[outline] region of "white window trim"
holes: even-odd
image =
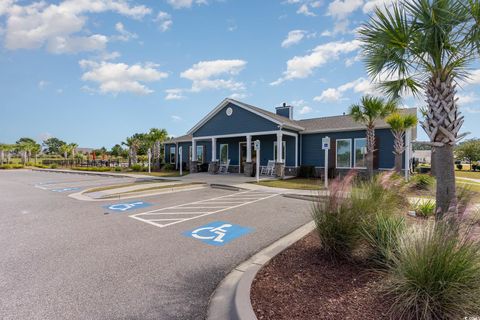
[[[336,141],[335,158],[335,164],[336,168],[341,169],[351,169],[352,167],[352,139],[337,139]],[[348,167],[339,167],[338,164],[338,142],[340,141],[348,141],[350,146],[350,166]]]
[[[282,153],[286,154],[285,155],[285,159],[282,159],[282,163],[286,164],[286,158],[287,154],[286,149],[286,141],[282,140]],[[277,161],[276,158],[276,150],[277,141],[274,141],[273,144],[273,156],[272,160]]]
[[[229,144],[227,143],[222,143],[220,144],[219,145],[219,163],[221,163],[222,151],[222,146],[226,146],[227,148],[227,152],[226,159],[228,163],[229,155]]]
[[[170,158],[170,164],[175,164],[176,162],[176,156],[177,158],[176,151],[176,147],[174,146],[170,146],[169,152]],[[172,149],[174,150],[173,155],[174,153],[174,157],[172,157]]]
[[[356,158],[357,142],[359,140],[365,140],[365,146],[366,144],[366,138],[355,138],[354,141],[354,153],[353,151],[354,167],[356,169],[365,169],[368,167],[357,167],[356,162]],[[366,161],[366,153],[365,155],[365,163]]]
[[[202,164],[204,163],[205,159],[205,146],[203,145],[197,145],[196,148],[197,148],[196,153],[197,158],[196,160]],[[202,148],[202,154],[201,152],[202,157],[201,161],[198,160],[199,156],[198,148]]]

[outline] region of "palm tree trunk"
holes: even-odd
[[[441,75],[436,75],[430,79],[427,85],[427,94],[428,112],[422,126],[430,138],[435,147],[435,151],[433,154],[435,165],[435,175],[437,179],[436,190],[436,205],[437,219],[441,218],[456,205],[456,198],[453,147],[456,143],[458,131],[463,123],[463,118],[460,114],[456,105],[455,96],[456,91],[452,76],[442,80]]]
[[[373,163],[375,143],[375,127],[372,125],[368,125],[367,128],[367,156],[366,154],[367,168],[368,178],[371,179],[373,178],[373,170],[374,165]]]
[[[394,168],[396,173],[401,173],[402,167],[402,155],[405,151],[404,140],[405,133],[401,131],[394,131],[392,133],[394,137],[394,152],[393,152],[395,156],[395,166]],[[406,164],[406,169],[408,169],[408,164]]]
[[[4,150],[0,150],[0,165],[3,165],[4,161]]]

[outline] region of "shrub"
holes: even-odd
[[[0,169],[8,170],[11,169],[20,169],[24,168],[24,166],[19,164],[3,164],[5,165],[0,165]]]
[[[316,177],[315,167],[313,166],[311,166],[301,165],[298,172],[298,177],[305,178],[312,178]]]
[[[351,209],[350,200],[346,196],[352,187],[353,174],[350,174],[342,180],[336,178],[331,184],[329,190],[329,195],[323,202],[321,198],[313,205],[312,215],[321,243],[321,249],[332,258],[351,258],[352,253],[360,238],[360,232],[361,224],[360,217]]]
[[[435,215],[435,211],[436,205],[435,201],[431,200],[424,201],[420,200],[418,200],[414,205],[414,209],[417,217],[427,218]]]
[[[363,226],[362,231],[363,238],[365,239],[369,250],[368,259],[376,265],[382,268],[386,268],[392,262],[393,258],[397,253],[398,244],[406,227],[405,220],[402,216],[386,214],[379,213],[381,214],[376,214],[372,222]]]
[[[463,165],[460,163],[461,164],[457,164],[456,166],[458,170],[462,170],[463,169]]]
[[[56,164],[52,164],[48,167],[50,167],[50,169],[57,169],[58,167],[58,165]]]
[[[138,164],[135,164],[131,165],[131,170],[134,171],[138,171],[138,172],[142,171],[143,167],[142,165]]]
[[[397,254],[393,259],[388,271],[386,288],[392,299],[391,313],[393,318],[398,319],[460,319],[480,315],[480,244],[471,238],[469,232],[460,232],[461,228],[455,226],[456,222],[451,220],[427,224],[417,225],[401,239]]]
[[[104,172],[111,171],[110,167],[73,167],[71,168],[72,170],[83,171],[100,172]]]
[[[478,167],[479,168],[478,164],[472,164],[471,167],[473,171],[477,171]]]
[[[435,178],[430,175],[426,174],[415,174],[417,175],[413,175],[410,181],[410,184],[411,188],[418,190],[422,190],[426,191],[430,190],[433,186],[435,182]]]
[[[164,171],[172,171],[176,168],[171,164],[165,164],[163,168]]]
[[[114,171],[119,172],[120,172],[122,171],[121,167],[116,167],[115,166]]]

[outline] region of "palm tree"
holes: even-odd
[[[137,157],[138,149],[140,148],[141,144],[141,140],[135,135],[131,136],[133,137],[127,137],[125,142],[122,142],[122,144],[128,146],[129,148],[129,166],[132,164],[136,164],[137,162]]]
[[[366,125],[367,151],[366,159],[367,165],[367,169],[369,178],[373,178],[373,160],[375,148],[375,122],[378,120],[383,119],[389,115],[397,109],[397,105],[395,100],[390,100],[386,101],[382,98],[370,96],[363,96],[360,104],[355,104],[350,107],[349,113],[355,121]]]
[[[62,155],[63,154],[65,161],[65,165],[67,165],[68,158],[68,154],[70,150],[70,148],[68,144],[63,144],[59,147],[59,151]]]
[[[438,219],[456,205],[456,198],[453,147],[466,134],[458,134],[464,120],[458,109],[455,96],[457,83],[468,76],[467,68],[479,54],[480,32],[480,6],[478,1],[448,0],[413,0],[394,4],[387,10],[376,9],[370,21],[360,28],[360,39],[363,43],[363,54],[367,70],[370,76],[379,80],[379,85],[386,94],[396,97],[407,91],[411,91],[417,96],[423,89],[428,105],[428,109],[425,119],[421,124],[430,139],[430,144],[435,148],[437,188],[436,192],[437,214]]]
[[[405,150],[405,143],[404,139],[406,130],[407,130],[417,125],[417,116],[410,114],[400,114],[399,112],[395,112],[386,118],[386,122],[390,125],[392,133],[394,137],[394,143],[395,165],[395,171],[400,173],[402,168],[402,155]],[[406,170],[408,170],[408,165],[406,162]]]
[[[71,143],[67,146],[69,147],[69,151],[71,155],[72,159],[72,161],[75,161],[75,155],[76,149],[78,146],[79,145],[75,143]]]

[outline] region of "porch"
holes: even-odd
[[[234,134],[203,137],[192,137],[192,140],[188,155],[190,172],[194,173],[206,168],[204,167],[208,162],[208,172],[212,174],[218,173],[220,167],[227,167],[228,173],[234,173],[243,174],[248,177],[253,177],[255,174],[257,158],[257,152],[254,148],[254,143],[256,140],[260,141],[259,159],[261,167],[266,167],[269,163],[274,163],[273,176],[282,177],[286,175],[295,175],[298,164],[299,157],[298,140],[298,134],[293,132],[280,130],[279,131],[248,133],[246,134]]]

